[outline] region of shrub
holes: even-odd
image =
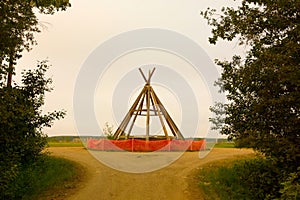
[[[300,166],[297,170],[297,172],[290,173],[285,180],[280,184],[284,186],[283,187],[280,191],[281,195],[280,199],[289,200],[299,200],[300,198]]]
[[[201,176],[201,178],[204,183],[201,184],[204,189],[209,193],[211,198],[214,199],[218,198],[223,199],[250,199],[248,200],[257,199],[273,199],[281,197],[279,190],[283,187],[280,183],[284,176],[274,165],[272,160],[261,158],[256,158],[254,159],[250,159],[237,161],[230,165],[225,166],[215,167],[205,172],[207,174]]]
[[[47,155],[43,155],[38,158],[36,162],[30,163],[23,165],[19,168],[19,172],[17,177],[12,181],[8,185],[6,192],[0,198],[3,199],[33,199],[33,197],[38,195],[42,192],[50,188],[55,187],[62,185],[67,181],[71,179],[76,177],[76,167],[71,161],[65,160],[61,158],[51,157]]]
[[[29,70],[22,73],[22,86],[10,87],[4,87],[0,88],[0,165],[0,181],[1,179],[0,191],[1,195],[7,192],[8,183],[14,180],[18,173],[19,169],[22,165],[26,165],[37,160],[46,144],[46,135],[43,134],[42,129],[44,127],[51,127],[53,120],[62,118],[65,112],[57,111],[43,115],[41,107],[44,105],[44,100],[45,92],[51,91],[50,85],[52,81],[44,77],[48,67],[47,62],[45,61],[39,63],[36,70]]]
[[[268,159],[259,158],[257,159],[253,159],[249,160],[241,161],[235,164],[231,170],[235,173],[235,175],[239,182],[248,193],[251,199],[273,199],[279,196],[280,182],[282,180],[283,176],[280,170],[274,165],[273,161]]]

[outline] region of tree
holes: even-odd
[[[21,57],[21,53],[25,50],[29,51],[32,45],[36,44],[33,33],[40,32],[38,25],[38,20],[35,15],[34,8],[45,14],[53,14],[57,10],[64,10],[70,5],[68,0],[1,0],[0,3],[0,97],[0,199],[12,199],[13,194],[9,194],[7,188],[9,184],[18,174],[19,169],[26,164],[31,163],[38,159],[46,143],[46,136],[42,132],[43,127],[52,125],[53,120],[60,119],[64,116],[64,112],[60,111],[56,111],[43,115],[41,107],[43,106],[45,93],[51,91],[50,85],[52,80],[44,77],[48,64],[44,61],[39,63],[36,70],[24,72],[22,76],[22,85],[16,85],[12,88],[12,77],[17,60]]]
[[[8,184],[18,175],[18,171],[21,166],[33,162],[38,159],[46,143],[46,136],[42,131],[42,127],[51,127],[54,120],[63,118],[65,113],[62,111],[55,111],[51,113],[44,114],[42,111],[42,107],[44,103],[45,92],[49,92],[53,89],[50,86],[52,80],[44,77],[48,67],[47,61],[41,61],[38,65],[36,70],[29,70],[22,73],[22,85],[14,87],[4,87],[0,88],[0,169],[0,194],[6,197],[1,196],[0,199],[10,199],[8,194],[6,194]]]
[[[70,5],[68,0],[1,0],[0,3],[0,47],[0,84],[4,84],[4,80],[7,79],[7,86],[11,86],[12,82],[12,76],[14,72],[14,66],[16,65],[16,61],[21,57],[21,53],[25,50],[29,51],[32,45],[36,44],[34,37],[34,33],[40,32],[38,24],[38,20],[33,10],[36,7],[41,13],[48,14],[53,14],[57,10],[64,10]]]
[[[216,16],[216,10],[208,8],[202,15],[207,19],[209,25],[212,26],[212,37],[209,38],[209,42],[214,44],[220,39],[230,41],[237,39],[240,45],[247,45],[249,49],[245,58],[235,55],[231,61],[217,61],[217,64],[221,66],[223,70],[220,79],[217,83],[226,94],[228,101],[223,107],[225,111],[225,117],[221,132],[236,140],[239,145],[246,145],[265,154],[266,156],[276,160],[278,166],[291,170],[296,170],[300,165],[300,60],[300,0],[243,0],[238,8],[222,8],[221,15]],[[221,120],[213,120],[217,123]]]
[[[106,122],[103,129],[102,129],[104,134],[107,138],[108,139],[113,139],[114,138],[113,135],[113,125],[111,125],[107,122]]]

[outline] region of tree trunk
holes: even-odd
[[[12,77],[14,68],[13,55],[10,55],[9,62],[8,70],[7,81],[7,87],[11,87],[12,85]]]

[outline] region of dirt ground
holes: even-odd
[[[186,152],[177,160],[168,166],[156,171],[145,173],[129,173],[116,170],[106,166],[93,157],[88,151],[81,147],[54,147],[49,149],[52,155],[62,157],[76,162],[83,166],[83,179],[75,189],[70,189],[63,196],[52,198],[50,199],[84,200],[94,199],[95,200],[122,200],[126,199],[133,200],[167,200],[172,199],[177,200],[188,200],[203,199],[197,183],[197,172],[204,164],[223,159],[227,159],[237,157],[242,157],[248,154],[253,154],[252,150],[243,149],[217,148],[213,149],[208,155],[201,159],[199,157],[199,152]]]

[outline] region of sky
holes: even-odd
[[[51,67],[47,75],[53,79],[54,90],[46,96],[44,110],[45,112],[62,109],[68,111],[64,120],[56,121],[52,127],[44,130],[49,136],[82,134],[74,115],[74,95],[76,83],[83,67],[91,54],[102,44],[116,36],[130,31],[147,28],[171,30],[185,36],[193,41],[204,50],[211,62],[215,59],[230,59],[235,53],[245,53],[245,48],[237,46],[237,42],[220,42],[216,45],[209,44],[208,39],[211,29],[201,15],[199,11],[204,11],[208,7],[219,9],[223,6],[237,6],[237,1],[219,0],[154,0],[150,1],[142,0],[87,0],[83,1],[71,0],[72,6],[63,12],[59,12],[53,15],[44,15],[38,14],[39,22],[42,28],[42,32],[35,35],[38,43],[30,52],[24,52],[23,56],[18,62],[16,71],[18,75],[24,69],[34,68],[38,60],[48,59]],[[94,95],[94,106],[99,130],[107,122],[117,128],[118,124],[130,106],[145,83],[137,68],[142,67],[146,71],[156,64],[157,68],[151,80],[163,103],[174,119],[180,126],[189,121],[183,119],[190,117],[185,111],[189,109],[189,102],[181,102],[180,95],[185,97],[185,94],[177,94],[182,84],[172,84],[182,77],[192,89],[196,97],[198,111],[201,115],[198,120],[200,124],[196,131],[197,136],[201,136],[209,130],[208,116],[209,117],[208,107],[213,103],[203,77],[195,77],[195,73],[189,63],[177,55],[156,49],[143,49],[143,50],[131,52],[114,59],[101,75],[98,80]],[[90,117],[83,117],[81,123],[89,126]],[[195,91],[198,86],[204,93]],[[126,90],[125,96],[119,96]],[[17,74],[16,81],[21,80]],[[180,74],[178,79],[173,77]],[[174,76],[170,75],[174,72]]]

